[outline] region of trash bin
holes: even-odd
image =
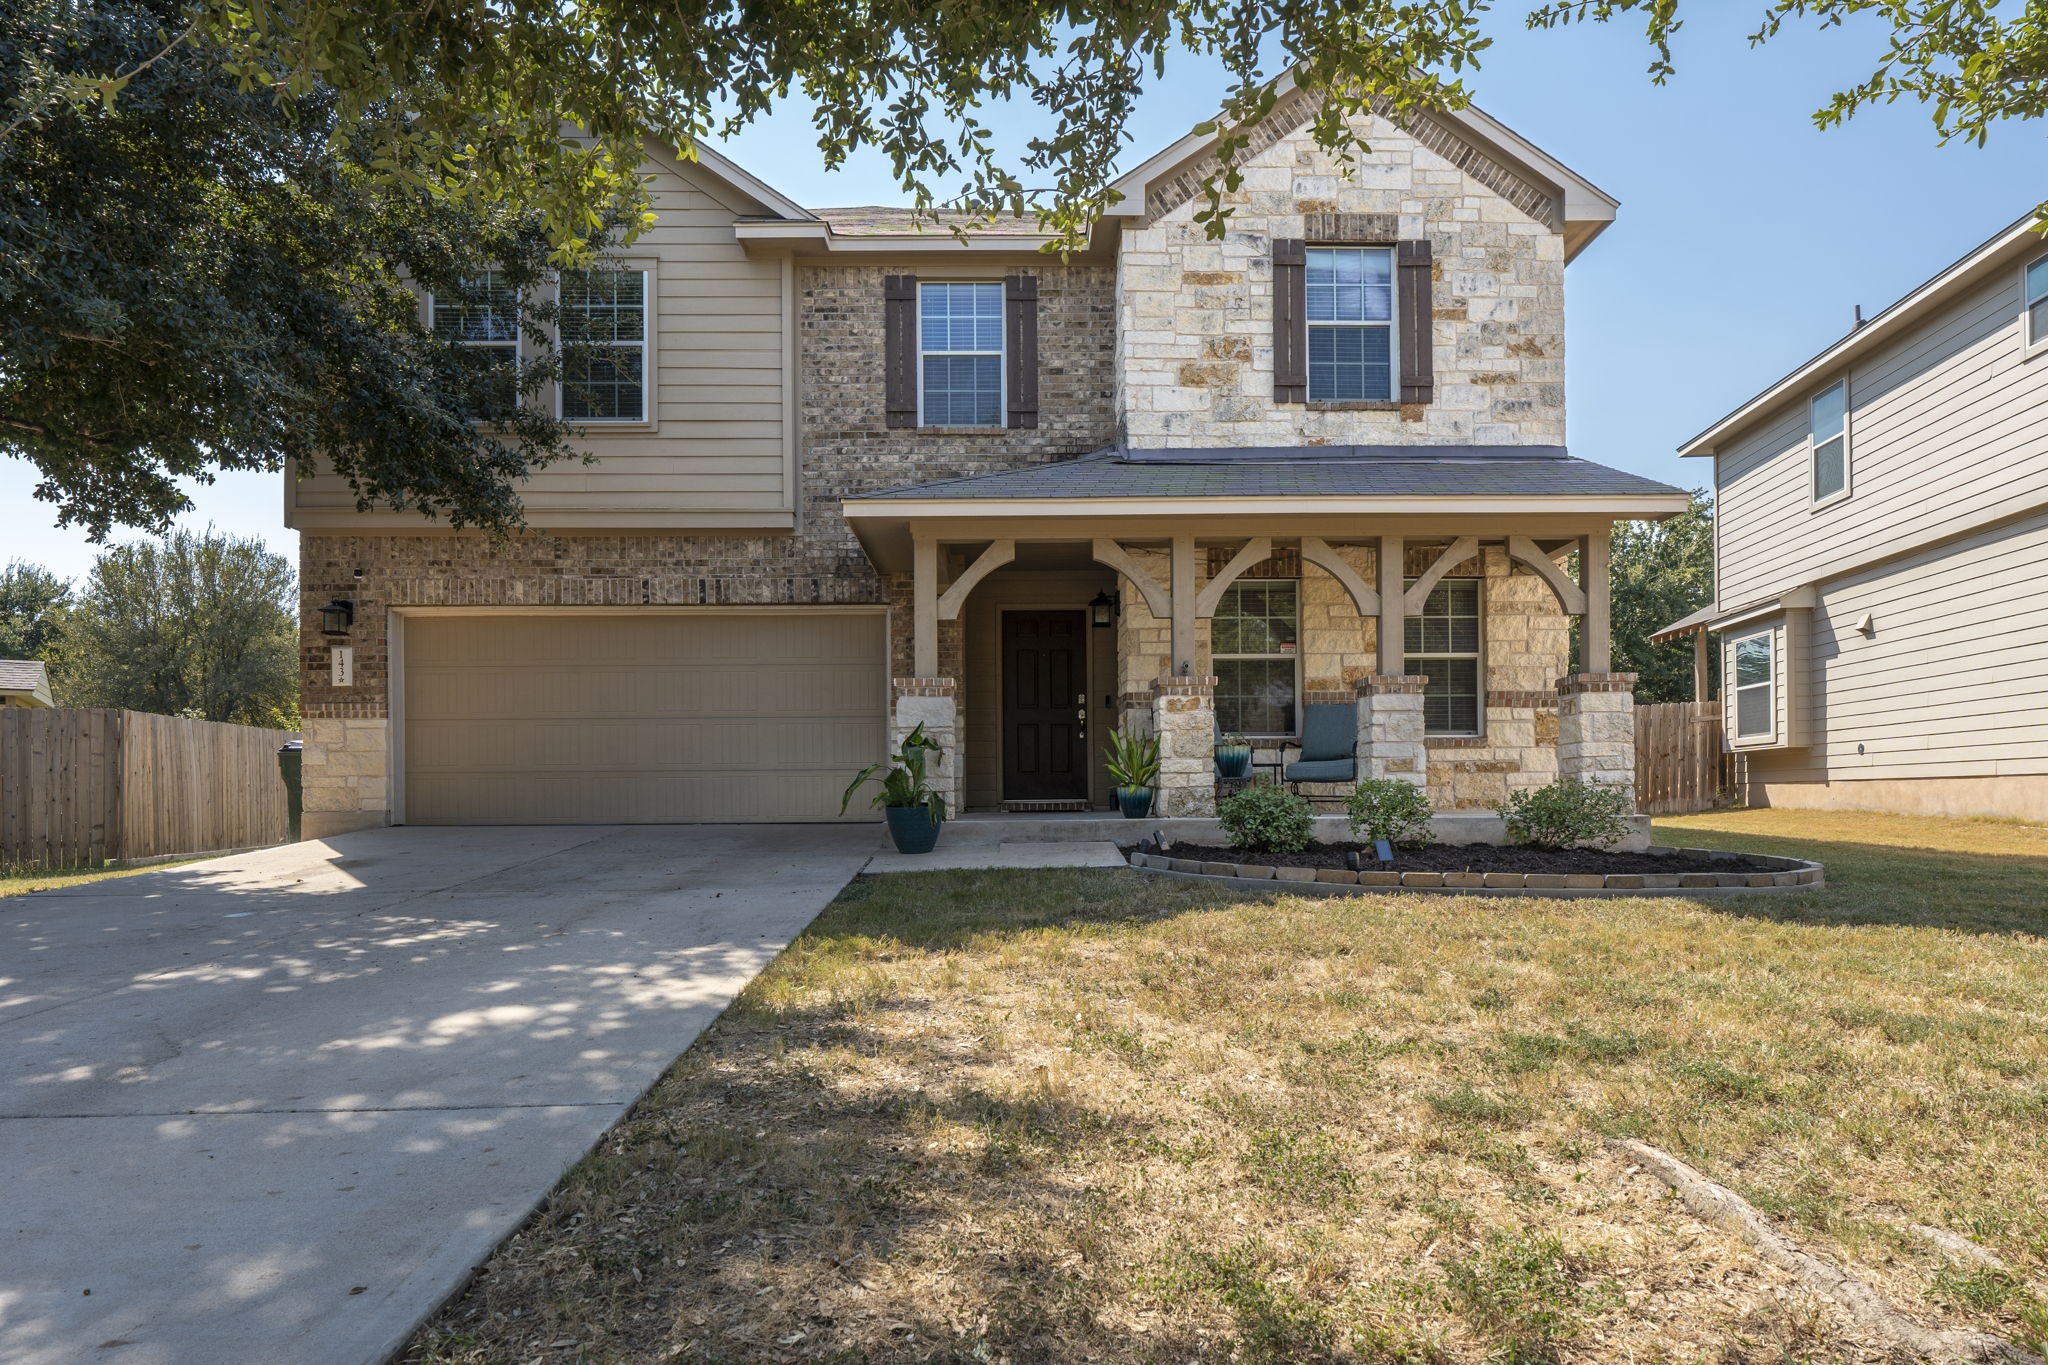
[[[278,751],[279,771],[286,787],[290,842],[299,842],[301,837],[302,805],[302,741],[294,740],[286,743]]]

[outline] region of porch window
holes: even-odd
[[[443,298],[429,293],[428,302],[430,327],[437,338],[454,346],[469,372],[472,416],[485,418],[506,413],[516,404],[520,335],[518,298],[502,271],[489,270],[470,283],[461,297]]]
[[[2048,342],[2048,256],[2043,256],[2027,266],[2024,274],[2025,320],[2027,345],[2030,347]]]
[[[1394,250],[1383,247],[1317,247],[1306,250],[1305,299],[1308,351],[1308,399],[1312,402],[1388,402],[1394,399]]]
[[[1775,729],[1774,680],[1774,636],[1771,630],[1737,638],[1732,645],[1735,679],[1734,695],[1735,733],[1738,738],[1770,737]]]
[[[923,426],[1004,426],[1003,348],[1004,288],[1001,283],[947,283],[924,283],[919,286],[919,376]]]
[[[565,271],[561,278],[561,329],[565,345],[578,348],[564,356],[561,392],[561,417],[590,423],[646,421],[647,319],[647,272],[635,269],[606,268],[588,271]]]
[[[1812,501],[1817,504],[1842,496],[1848,488],[1849,459],[1846,396],[1846,381],[1839,381],[1812,398],[1810,405],[1812,468]]]
[[[1218,680],[1215,698],[1217,722],[1224,732],[1256,736],[1291,736],[1297,731],[1299,586],[1292,578],[1240,581],[1227,588],[1211,621],[1211,662]]]
[[[1425,734],[1470,737],[1480,732],[1482,693],[1480,583],[1479,579],[1446,577],[1431,591],[1420,613],[1405,618],[1405,672],[1428,676],[1424,693]]]

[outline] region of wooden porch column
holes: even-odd
[[[1377,670],[1380,675],[1395,677],[1405,674],[1405,542],[1402,536],[1381,536],[1377,550],[1379,610],[1377,629]]]
[[[1580,584],[1586,597],[1582,631],[1582,672],[1604,674],[1612,671],[1612,654],[1610,634],[1610,529],[1580,539]]]
[[[919,678],[932,678],[938,675],[938,547],[937,541],[919,538],[914,543],[913,576],[913,675]]]
[[[1171,655],[1168,672],[1180,676],[1184,665],[1187,675],[1193,675],[1196,650],[1197,595],[1196,590],[1195,540],[1191,535],[1176,535],[1171,542],[1170,589],[1171,597]]]
[[[1694,649],[1693,672],[1693,699],[1696,703],[1708,701],[1708,631],[1702,626],[1694,632],[1693,641]]]

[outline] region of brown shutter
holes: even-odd
[[[1272,244],[1274,296],[1274,402],[1279,403],[1305,403],[1307,399],[1307,331],[1305,301],[1305,243],[1299,239],[1275,239]]]
[[[885,334],[884,345],[886,426],[890,428],[914,428],[917,424],[917,347],[916,280],[914,276],[890,275],[885,278]]]
[[[1433,401],[1433,327],[1432,252],[1429,240],[1401,240],[1397,247],[1400,386],[1400,401],[1405,404],[1427,404]]]
[[[1007,426],[1011,428],[1034,428],[1038,426],[1038,295],[1035,275],[1021,274],[1005,278],[1005,307],[1004,311],[1007,408]]]

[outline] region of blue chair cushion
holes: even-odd
[[[1345,782],[1355,780],[1355,759],[1349,757],[1341,759],[1305,760],[1287,764],[1284,770],[1285,780],[1291,782]]]
[[[1343,704],[1317,703],[1305,707],[1301,748],[1301,761],[1310,762],[1341,759],[1348,764],[1354,760],[1356,737],[1357,712],[1355,706]]]

